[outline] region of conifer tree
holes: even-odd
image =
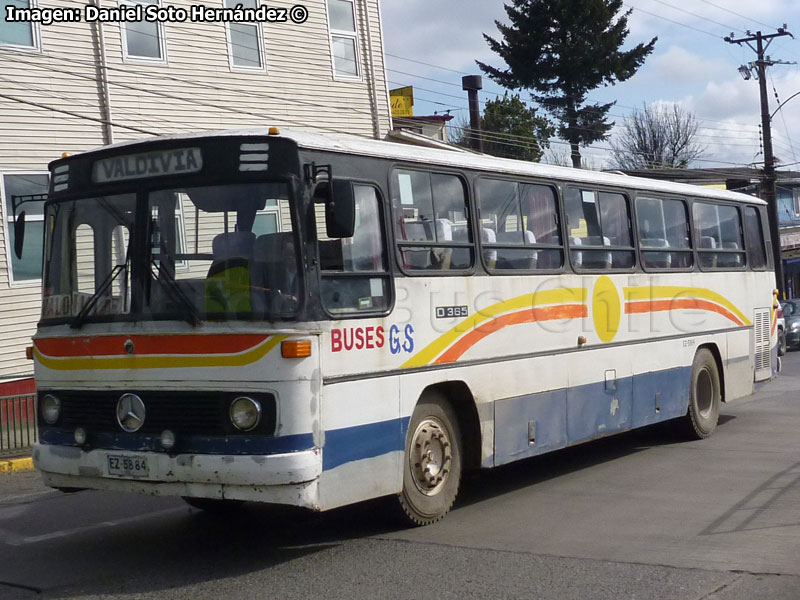
[[[540,117],[535,109],[527,106],[518,94],[512,95],[506,94],[502,97],[487,101],[481,119],[481,133],[483,140],[484,153],[496,156],[536,162],[540,161],[544,149],[549,148],[549,137],[554,135],[553,126],[544,118]],[[453,141],[458,145],[470,148],[473,134],[466,120],[463,124],[457,128]]]
[[[495,23],[502,37],[499,41],[484,33],[488,45],[508,66],[500,69],[478,61],[478,66],[492,79],[507,88],[530,90],[532,98],[559,122],[559,136],[570,144],[573,167],[581,167],[580,147],[605,139],[613,125],[606,118],[614,102],[603,104],[587,103],[587,93],[594,89],[627,80],[636,72],[653,49],[657,38],[626,51],[620,50],[628,35],[628,20],[631,10],[619,15],[623,0],[512,0],[505,8],[510,24]]]

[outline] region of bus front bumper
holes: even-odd
[[[86,451],[77,447],[37,444],[33,450],[34,465],[42,472],[44,484],[57,488],[81,488],[140,493],[159,496],[184,496],[243,500],[317,508],[317,485],[322,469],[320,451],[316,449],[283,454],[265,455],[228,455],[182,454],[171,456],[162,453],[121,451],[100,449]],[[146,462],[137,462],[140,476],[113,473],[114,465],[119,465],[122,458]]]

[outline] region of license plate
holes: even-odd
[[[108,471],[110,475],[134,477],[145,477],[149,475],[149,469],[146,457],[132,456],[125,456],[109,455],[107,457]]]

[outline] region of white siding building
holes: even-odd
[[[41,203],[26,203],[27,228],[22,260],[14,255],[12,197],[47,193],[47,164],[65,153],[75,153],[110,143],[181,131],[254,126],[272,126],[343,132],[381,139],[389,132],[391,121],[383,58],[379,0],[303,0],[308,16],[304,22],[260,23],[186,22],[69,22],[46,25],[7,21],[5,8],[47,8],[55,6],[84,10],[87,0],[0,0],[0,171],[0,396],[29,389],[33,365],[24,357],[40,313],[41,283]],[[261,0],[89,0],[102,9],[133,5],[185,8],[200,4],[210,8],[255,7]],[[268,7],[290,10],[296,3],[286,0],[273,0]]]

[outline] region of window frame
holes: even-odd
[[[691,225],[693,232],[693,239],[697,241],[694,249],[696,257],[696,263],[699,270],[705,272],[710,272],[743,271],[749,269],[749,264],[743,228],[743,222],[741,205],[737,203],[709,198],[700,198],[694,197],[691,203]],[[738,250],[734,249],[714,248],[700,248],[699,240],[700,236],[697,230],[694,212],[694,206],[698,204],[703,204],[715,206],[727,206],[732,207],[736,210],[739,221],[739,234],[742,247]],[[743,256],[742,266],[734,267],[708,267],[703,265],[700,256],[704,253],[710,253],[737,254]]]
[[[359,19],[355,0],[339,0],[351,4],[354,26],[354,31],[335,29],[332,25],[330,14],[330,7],[329,0],[326,0],[326,17],[328,29],[329,45],[333,80],[337,81],[358,82],[363,81],[363,68],[361,62],[360,42],[358,32]],[[354,44],[356,75],[345,74],[337,72],[333,41],[335,37],[352,39]]]
[[[7,208],[7,202],[5,194],[5,176],[46,176],[48,180],[48,189],[50,181],[50,171],[20,170],[11,171],[0,171],[0,216],[2,220],[6,262],[9,286],[13,288],[19,288],[41,286],[43,282],[43,277],[32,279],[15,279],[12,262],[13,248],[11,244],[11,229],[13,225],[13,214],[6,214]],[[37,221],[45,222],[44,209],[41,215],[26,215],[26,222]],[[42,266],[44,259],[44,246],[42,246]]]
[[[275,206],[265,205],[264,209],[256,210],[256,219],[260,216],[274,216],[276,220],[276,231],[281,233],[282,229],[283,215],[281,209],[280,202],[276,202]]]
[[[563,226],[565,241],[565,250],[568,255],[568,264],[575,273],[632,273],[637,271],[641,265],[638,254],[638,241],[634,223],[635,219],[632,204],[631,195],[636,193],[634,189],[626,189],[622,190],[583,184],[579,182],[569,182],[562,189]],[[573,258],[569,224],[567,220],[568,211],[566,207],[567,193],[570,189],[574,189],[581,193],[585,191],[590,191],[596,193],[598,202],[600,193],[616,194],[622,197],[627,209],[628,227],[631,237],[632,246],[574,246],[584,250],[613,251],[629,251],[633,257],[633,263],[631,267],[623,268],[586,268],[581,265],[575,265]]]
[[[119,22],[122,55],[123,63],[130,64],[134,64],[160,66],[168,66],[167,48],[165,32],[165,24],[162,22],[156,22],[159,50],[161,57],[157,58],[135,55],[131,55],[128,51],[127,28],[127,22]],[[118,0],[118,6],[126,5],[130,6],[151,4],[151,2],[144,0]],[[153,0],[157,6],[162,7],[162,0]]]
[[[490,276],[501,276],[551,274],[563,273],[569,265],[565,256],[568,251],[564,238],[563,216],[558,185],[551,181],[525,180],[508,176],[481,173],[473,180],[474,190],[474,202],[476,214],[474,229],[480,227],[479,223],[481,206],[480,184],[482,180],[504,181],[521,185],[535,185],[548,188],[553,192],[554,206],[558,220],[557,228],[562,241],[561,245],[551,244],[523,244],[519,245],[496,243],[485,246],[481,235],[476,235],[475,242],[481,265]],[[487,265],[484,252],[484,248],[495,249],[525,249],[529,248],[538,250],[557,249],[561,251],[561,263],[559,267],[554,269],[502,269],[492,268]]]
[[[260,22],[237,23],[255,27],[256,31],[257,48],[260,62],[260,66],[236,65],[234,61],[233,43],[231,32],[231,25],[236,23],[226,22],[224,25],[226,37],[226,41],[229,63],[229,68],[231,72],[253,73],[268,73],[266,51],[263,24]],[[220,0],[223,8],[226,8],[226,0]],[[255,0],[256,9],[259,5],[259,0]]]
[[[435,165],[428,169],[417,164],[410,165],[394,164],[389,168],[389,206],[391,238],[395,258],[399,272],[406,276],[413,277],[454,277],[474,274],[479,263],[475,255],[479,248],[479,243],[475,238],[475,206],[469,182],[465,172],[452,170]],[[411,242],[397,238],[395,230],[395,208],[393,200],[395,196],[399,197],[399,190],[396,186],[394,174],[398,171],[412,171],[430,174],[453,176],[460,180],[465,194],[466,205],[466,214],[469,221],[468,231],[473,238],[472,242],[466,244],[457,242],[439,243],[435,240],[431,243],[427,241],[417,242]],[[462,270],[454,269],[407,269],[404,264],[401,246],[436,248],[471,248],[473,253],[471,266],[467,269]],[[435,210],[435,205],[432,198],[432,204]]]
[[[792,197],[793,209],[794,217],[800,217],[800,188],[796,187],[791,188],[792,193]]]
[[[742,220],[742,226],[743,242],[745,247],[746,263],[747,269],[756,272],[766,271],[770,270],[769,263],[769,252],[764,229],[765,225],[765,220],[762,216],[762,212],[759,205],[749,204],[743,204],[741,212]],[[762,249],[764,257],[764,265],[759,268],[755,268],[752,264],[750,258],[750,249],[747,237],[747,228],[745,222],[745,215],[748,209],[752,209],[754,212],[758,221],[760,240],[762,244]]]
[[[698,264],[698,257],[695,251],[695,239],[691,204],[687,198],[683,197],[667,195],[657,192],[643,192],[638,189],[634,201],[635,237],[640,266],[644,272],[661,273],[683,273],[695,271]],[[638,203],[640,199],[647,199],[663,201],[678,201],[683,205],[687,220],[687,232],[689,239],[689,248],[664,247],[664,252],[676,252],[689,254],[692,258],[692,265],[688,267],[675,268],[669,267],[648,267],[644,258],[644,252],[657,252],[661,250],[642,246],[641,241],[638,216]]]
[[[395,286],[395,275],[392,264],[390,247],[394,242],[394,237],[389,235],[390,228],[387,227],[387,203],[381,186],[377,181],[364,179],[347,178],[354,187],[359,185],[373,188],[376,194],[379,221],[383,245],[383,254],[385,269],[379,276],[389,281],[386,290],[389,298],[385,309],[359,312],[333,313],[325,306],[321,293],[317,295],[323,314],[331,320],[344,320],[381,317],[389,315],[394,309],[396,299]],[[319,231],[315,221],[316,232],[314,242],[314,255],[317,266],[317,288],[321,290],[323,277],[330,277],[364,278],[372,276],[377,277],[379,272],[367,271],[342,272],[325,270],[321,268],[322,262],[320,254]],[[390,205],[388,214],[392,214],[393,210]]]
[[[42,45],[40,24],[37,22],[27,21],[31,27],[31,32],[33,45],[31,46],[7,43],[0,42],[0,47],[11,50],[39,54],[43,53]],[[39,0],[28,0],[29,4],[28,8],[37,8]]]

